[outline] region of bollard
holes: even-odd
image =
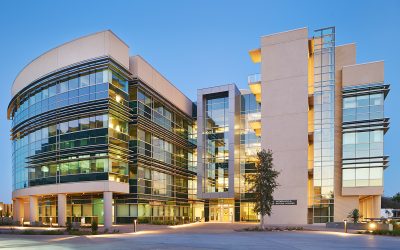
[[[137,219],[134,219],[134,231],[136,234],[137,230]]]
[[[52,227],[52,217],[50,217],[50,227]]]
[[[347,220],[344,220],[344,230],[346,234],[347,232]]]

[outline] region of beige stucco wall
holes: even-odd
[[[344,66],[342,70],[342,78],[343,86],[351,86],[363,84],[374,83],[380,83],[384,82],[384,61],[378,61],[374,62]]]
[[[266,218],[266,222],[272,224],[307,224],[307,196],[308,188],[307,184],[308,178],[307,170],[308,152],[308,32],[306,28],[261,37],[261,47],[262,59],[261,63],[262,91],[261,113],[262,125],[262,131],[261,148],[273,150],[275,168],[281,172],[278,181],[280,185],[274,193],[274,200],[297,200],[297,205],[272,206],[272,217]]]
[[[104,31],[85,36],[66,43],[48,51],[35,59],[26,66],[22,70],[17,76],[12,87],[12,95],[14,95],[34,81],[50,73],[71,65],[87,60],[100,57],[107,56],[111,57],[123,66],[127,68],[129,67],[129,47],[113,33],[109,30]]]
[[[192,116],[192,101],[188,98],[177,88],[162,75],[153,67],[146,61],[140,56],[132,56],[129,60],[129,67],[130,71],[133,75],[133,77],[137,77],[146,83],[150,87],[159,94],[172,103],[178,108],[185,113],[190,116]]]
[[[377,187],[372,186],[368,186],[366,187],[343,187],[342,190],[342,195],[345,196],[355,195],[359,196],[366,195],[382,195],[384,190],[383,187],[381,187],[377,186]]]
[[[108,181],[88,181],[86,182],[81,182],[67,183],[47,185],[36,186],[17,190],[13,191],[12,195],[13,199],[27,197],[31,195],[49,195],[62,193],[67,194],[79,193],[102,192],[108,192],[108,191],[116,193],[129,193],[129,184],[120,182]]]

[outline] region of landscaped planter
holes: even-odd
[[[348,221],[347,225],[347,229],[356,230],[366,230],[370,229],[368,227],[369,223],[349,223]],[[326,223],[326,228],[339,228],[344,229],[344,222],[328,222],[330,223]],[[387,230],[389,229],[389,225],[387,224],[379,224],[375,222],[374,222],[376,225],[376,230]]]

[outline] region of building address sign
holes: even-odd
[[[274,200],[272,205],[297,205],[297,200]]]

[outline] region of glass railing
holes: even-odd
[[[248,82],[249,84],[259,82],[261,82],[261,74],[259,73],[255,74],[253,74],[248,76]]]

